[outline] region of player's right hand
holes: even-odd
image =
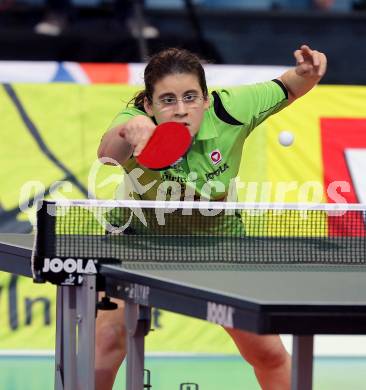
[[[129,144],[133,146],[133,154],[136,158],[145,147],[155,130],[156,126],[151,118],[143,115],[139,115],[134,117],[127,122],[122,125],[119,130],[119,136],[125,139]]]

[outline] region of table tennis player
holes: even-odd
[[[204,70],[199,58],[188,51],[173,48],[162,51],[151,58],[145,69],[144,75],[145,87],[113,121],[109,130],[103,135],[97,155],[101,161],[105,158],[113,159],[121,165],[127,174],[138,168],[144,173],[134,183],[134,198],[154,201],[161,198],[159,191],[162,182],[169,181],[179,184],[178,190],[169,192],[170,200],[187,199],[187,191],[195,199],[225,200],[228,196],[230,181],[237,176],[242,156],[243,145],[250,132],[268,117],[280,111],[312,89],[321,79],[326,71],[326,55],[303,44],[294,54],[296,65],[275,80],[251,85],[244,85],[208,92]],[[235,329],[226,329],[246,361],[252,365],[261,388],[267,390],[290,390],[291,373],[290,358],[278,335],[258,335]],[[116,311],[100,312],[97,319],[96,345],[96,389],[111,390],[116,375],[125,355],[125,336],[123,310],[123,302],[118,302],[119,307]],[[192,137],[192,143],[180,160],[166,169],[153,170],[139,163],[139,157],[147,147],[158,125],[167,122],[177,122],[187,127]],[[210,186],[210,181],[216,185]]]

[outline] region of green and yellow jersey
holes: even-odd
[[[133,156],[122,166],[128,175],[130,197],[146,200],[194,200],[201,199],[222,200],[226,198],[233,180],[237,176],[242,156],[243,144],[253,129],[271,115],[276,113],[287,105],[287,92],[280,80],[273,80],[267,82],[212,91],[210,95],[210,106],[206,111],[199,131],[194,138],[192,146],[186,155],[171,168],[161,171],[153,171],[139,165]],[[111,128],[123,123],[137,115],[148,115],[135,107],[127,107],[112,121]]]

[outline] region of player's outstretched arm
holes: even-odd
[[[125,123],[118,125],[107,131],[102,138],[97,154],[99,159],[108,158],[113,159],[122,165],[130,158],[132,154],[137,155],[144,147],[154,131],[156,126],[150,118],[144,115],[137,115]],[[107,166],[110,163],[106,162]]]
[[[289,98],[289,103],[291,103],[298,98],[302,96],[312,89],[321,79],[325,74],[327,66],[327,59],[324,53],[311,49],[308,45],[303,45],[293,53],[296,60],[296,66],[293,68],[285,72],[280,78],[288,90]]]

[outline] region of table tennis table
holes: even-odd
[[[167,268],[162,265],[152,265],[143,269],[138,269],[119,264],[100,264],[99,276],[107,296],[124,299],[126,303],[126,324],[128,331],[127,370],[127,390],[143,390],[144,350],[144,337],[149,329],[149,308],[154,307],[210,321],[221,325],[242,329],[260,334],[293,334],[292,373],[292,390],[312,390],[313,334],[366,334],[366,295],[364,267],[333,267],[309,265],[279,265],[243,266],[239,269],[212,269],[206,268],[185,269],[178,266]],[[94,388],[94,356],[95,308],[97,300],[95,275],[86,276],[83,285],[74,287],[58,286],[57,319],[56,366],[55,389]],[[0,234],[0,270],[24,276],[31,277],[30,261],[33,243],[33,235]],[[70,319],[76,319],[79,327],[79,346],[80,362],[75,364],[75,346],[69,350],[62,344],[75,345],[75,335],[70,329]],[[82,371],[83,379],[71,379],[77,375],[76,371]],[[62,323],[68,328],[60,335]]]

